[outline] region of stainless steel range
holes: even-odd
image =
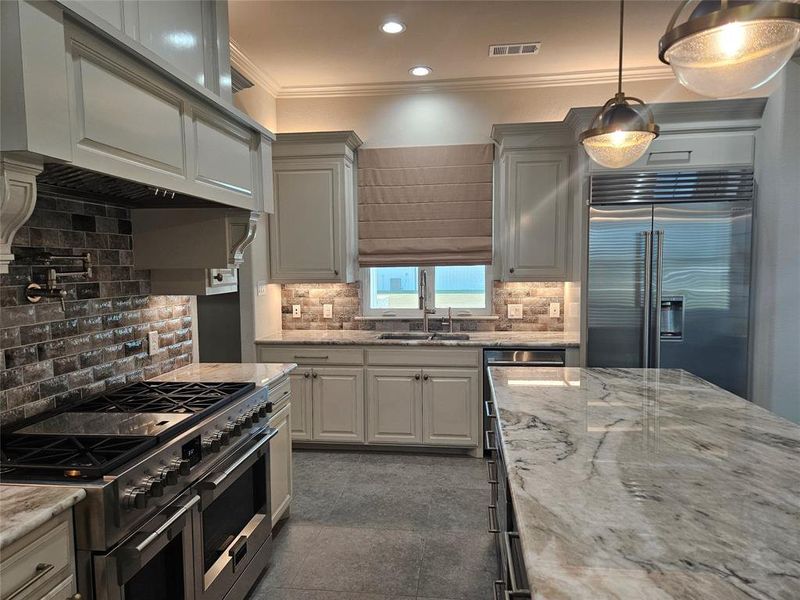
[[[3,430],[1,472],[3,483],[63,485],[84,488],[88,497],[75,508],[79,590],[85,598],[131,600],[207,600],[243,598],[268,563],[271,535],[269,480],[269,441],[276,432],[265,425],[272,408],[265,389],[251,383],[139,382],[29,419]]]

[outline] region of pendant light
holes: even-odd
[[[735,96],[759,87],[774,77],[790,60],[800,41],[800,5],[794,2],[772,1],[701,0],[687,20],[676,27],[677,20],[691,0],[684,0],[675,12],[659,45],[659,57],[662,62],[669,64],[680,83],[698,94],[718,98]]]
[[[591,159],[602,166],[610,168],[620,168],[630,165],[641,157],[646,151],[650,144],[659,134],[659,127],[655,124],[652,112],[640,99],[624,95],[622,88],[623,33],[624,19],[624,0],[620,0],[619,62],[618,75],[618,87],[616,95],[607,101],[594,118],[589,129],[580,135],[579,140]],[[630,102],[638,103],[641,107],[638,111]],[[645,116],[641,115],[640,110],[644,110]]]

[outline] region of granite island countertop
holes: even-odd
[[[578,335],[561,332],[501,332],[461,332],[469,335],[469,340],[379,340],[380,334],[389,332],[358,330],[284,330],[256,339],[254,343],[265,345],[364,345],[478,347],[572,348],[580,346]]]
[[[685,600],[800,599],[800,427],[686,372],[678,370],[547,368],[491,368],[491,381],[499,415],[499,429],[530,587],[537,599]]]
[[[258,386],[267,386],[285,376],[297,366],[293,363],[193,363],[154,378],[150,381],[207,382],[253,382]]]
[[[0,549],[3,549],[43,524],[67,510],[85,498],[86,492],[82,489],[61,486],[15,485],[2,484],[0,488]]]

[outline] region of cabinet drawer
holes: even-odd
[[[305,347],[268,347],[260,346],[258,355],[260,362],[272,362],[295,363],[302,365],[364,365],[364,353],[362,349],[358,349],[311,346]]]
[[[368,365],[405,366],[413,366],[474,367],[480,367],[480,352],[473,350],[423,349],[391,348],[393,349],[367,349],[367,361]]]
[[[273,414],[274,414],[281,410],[290,397],[290,382],[288,376],[275,385],[269,388],[269,399],[273,404]]]
[[[3,597],[7,597],[24,588],[17,600],[40,599],[65,579],[72,575],[70,522],[64,517],[51,529],[10,555],[5,551],[0,568],[0,575]]]

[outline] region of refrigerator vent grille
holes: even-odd
[[[591,177],[591,189],[590,204],[679,202],[752,200],[754,193],[753,169],[743,169],[708,171],[678,171],[596,174]]]

